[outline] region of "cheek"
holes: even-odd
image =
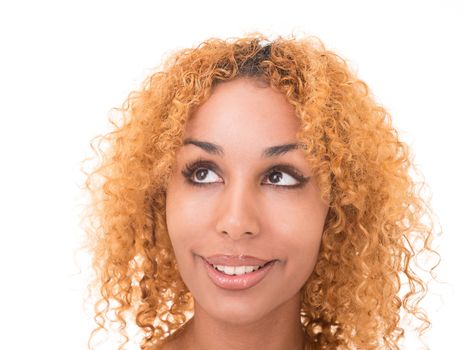
[[[305,230],[300,227],[293,229],[291,239],[287,239],[288,247],[287,251],[290,253],[289,259],[293,258],[298,260],[303,265],[310,264],[317,260],[319,250],[320,246],[322,233],[322,229],[318,227],[311,226],[306,228]]]
[[[287,239],[294,243],[291,245],[303,247],[318,245],[321,238],[322,232],[325,222],[328,208],[320,202],[313,200],[306,200],[298,198],[296,200],[290,201],[279,200],[278,206],[271,206],[267,208],[267,221],[270,229],[285,235]]]
[[[300,232],[299,238],[296,243],[299,248],[298,252],[300,253],[299,258],[302,266],[307,266],[306,273],[312,274],[311,273],[317,261],[323,232],[324,220],[312,220],[308,226],[307,224],[306,230]]]
[[[283,269],[284,275],[283,280],[287,281],[286,283],[288,292],[294,293],[302,288],[313,272],[318,258],[321,239],[321,233],[317,232],[308,233],[306,232],[293,232],[297,237],[291,241],[287,241],[283,249],[285,249],[286,263]]]
[[[175,190],[171,190],[167,192],[166,201],[166,221],[167,231],[177,260],[180,260],[183,243],[183,239],[182,235],[184,235],[186,231],[185,228],[185,222],[187,222],[185,219],[185,210],[189,209],[181,206],[182,199]],[[172,188],[175,188],[175,185],[172,185]]]
[[[191,258],[192,254],[191,250],[201,244],[200,239],[206,235],[202,234],[206,231],[206,222],[207,216],[202,214],[207,210],[204,207],[204,201],[191,200],[191,196],[183,195],[179,192],[173,191],[167,194],[166,201],[166,222],[168,234],[174,250],[175,255],[180,267],[185,264],[191,264]]]
[[[312,232],[306,233],[304,238],[297,247],[298,247],[298,251],[295,255],[298,260],[297,262],[299,266],[301,266],[303,271],[307,274],[311,274],[312,271],[318,258],[319,251],[321,240],[321,232]]]
[[[275,234],[279,236],[278,240],[284,250],[284,254],[287,260],[289,274],[297,275],[300,282],[304,283],[312,272],[318,258],[322,235],[328,208],[318,202],[313,201],[302,203],[298,202],[288,203],[284,203],[280,206],[279,211],[272,214],[272,229]]]

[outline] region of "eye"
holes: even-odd
[[[198,167],[194,168],[187,168],[186,175],[184,172],[184,175],[191,184],[202,186],[200,185],[205,185],[221,181],[214,181],[214,177],[217,179],[221,179],[216,175],[217,176],[212,176],[212,182],[207,180],[208,176],[210,180],[210,178],[209,174],[215,174],[215,172],[209,168],[203,167]]]
[[[187,164],[181,172],[189,184],[196,186],[204,186],[211,185],[218,182],[223,182],[217,174],[219,168],[212,162],[203,160],[200,160]],[[265,178],[269,181],[266,183],[271,186],[286,189],[298,188],[304,186],[306,182],[311,178],[309,177],[305,177],[296,170],[290,164],[280,164],[273,167],[266,172]]]
[[[270,171],[266,177],[267,178],[269,179],[271,185],[274,185],[279,183],[279,186],[292,187],[293,187],[299,184],[299,181],[292,176],[287,173],[286,172],[275,169],[274,169]],[[285,179],[285,181],[281,181],[281,179]]]
[[[201,182],[208,177],[209,173],[215,173],[219,172],[217,167],[214,163],[200,158],[200,159],[187,164],[182,171],[183,176],[184,176],[188,183],[197,186],[203,186],[208,185],[214,182]],[[217,175],[215,179],[219,178]],[[195,181],[199,179],[199,182]]]

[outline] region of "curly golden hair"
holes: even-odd
[[[141,350],[156,349],[185,324],[194,310],[192,296],[181,278],[166,227],[166,189],[172,173],[176,152],[181,145],[186,121],[193,111],[210,96],[212,88],[219,83],[242,77],[258,79],[277,89],[286,96],[302,123],[296,139],[307,146],[303,153],[320,187],[322,198],[329,206],[317,263],[311,276],[302,287],[301,322],[313,349],[399,349],[399,341],[406,333],[399,323],[402,310],[413,316],[421,335],[430,325],[427,315],[418,305],[427,292],[426,282],[412,271],[411,264],[419,254],[437,254],[431,246],[434,234],[433,223],[423,223],[424,216],[432,213],[409,172],[414,167],[410,150],[399,138],[387,111],[374,101],[367,85],[350,70],[346,61],[327,49],[319,39],[312,36],[301,38],[279,36],[273,40],[260,33],[252,33],[238,38],[210,39],[193,48],[180,50],[169,56],[158,69],[145,80],[138,91],[131,92],[121,107],[116,109],[123,117],[119,122],[111,121],[116,129],[91,141],[100,161],[87,175],[85,188],[90,194],[86,247],[91,254],[96,277],[90,287],[96,287],[100,295],[94,306],[97,328],[93,330],[89,343],[97,331],[104,329],[107,321],[117,324],[119,333],[127,340],[127,320],[131,317],[142,332]],[[114,311],[115,319],[108,317]],[[93,145],[98,140],[97,151]]]

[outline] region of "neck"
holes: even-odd
[[[194,316],[185,327],[179,339],[179,349],[192,350],[235,350],[239,349],[258,350],[303,350],[305,341],[304,333],[302,328],[300,316],[300,294],[298,294],[280,306],[270,313],[255,321],[244,324],[241,323],[233,324],[226,321],[213,318],[203,309],[196,302]]]

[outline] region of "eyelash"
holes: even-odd
[[[303,187],[310,179],[310,177],[305,177],[294,169],[291,165],[282,163],[272,167],[266,172],[267,176],[271,174],[276,172],[280,172],[285,173],[291,176],[300,183],[293,185],[278,185],[270,184],[270,186],[275,187],[282,190],[295,189]],[[198,160],[186,164],[182,172],[183,175],[188,183],[192,185],[201,187],[216,184],[214,183],[202,183],[196,182],[191,179],[192,175],[199,169],[211,170],[218,174],[218,168],[213,162],[199,158]]]

